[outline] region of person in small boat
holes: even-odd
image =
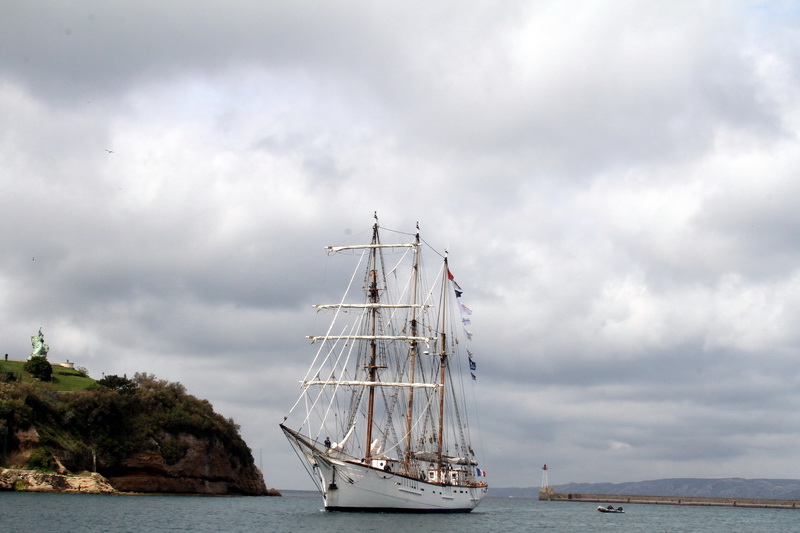
[[[331,446],[331,441],[329,436],[327,436],[324,442],[324,444],[326,448],[330,448]]]
[[[607,509],[611,510],[615,510],[614,509],[613,505],[610,505],[610,503],[607,507]]]

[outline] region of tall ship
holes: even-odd
[[[376,214],[370,243],[325,248],[330,255],[349,256],[356,268],[339,303],[316,305],[318,312],[330,314],[326,332],[308,337],[316,347],[310,367],[300,382],[301,394],[280,426],[323,497],[326,511],[471,512],[487,494],[488,488],[471,442],[469,417],[466,408],[468,397],[474,402],[475,359],[467,347],[470,309],[461,301],[462,292],[448,266],[447,254],[436,252],[421,239],[418,225],[415,233],[392,232],[396,243],[383,243],[381,236],[391,231],[380,227]],[[437,259],[430,285],[426,280],[423,250]]]

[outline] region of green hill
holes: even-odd
[[[60,391],[68,391],[85,390],[94,386],[97,381],[88,376],[85,370],[65,368],[58,365],[51,365],[53,370],[52,380],[48,383],[52,386],[53,390]],[[42,383],[23,369],[25,361],[0,361],[0,381],[14,381]]]

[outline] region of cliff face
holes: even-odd
[[[253,465],[244,465],[232,460],[220,443],[202,440],[190,435],[180,435],[178,440],[189,446],[183,458],[173,465],[168,465],[161,453],[151,452],[143,452],[134,454],[123,461],[121,465],[108,474],[107,478],[113,487],[120,491],[135,492],[185,493],[215,495],[241,494],[246,495],[267,495],[267,490],[260,470]]]
[[[208,441],[186,434],[177,436],[178,441],[186,446],[186,453],[175,465],[168,465],[164,457],[158,452],[142,452],[131,455],[119,465],[107,471],[107,477],[98,476],[108,482],[110,491],[103,488],[89,489],[86,479],[38,473],[27,471],[24,477],[10,477],[12,470],[7,470],[5,482],[0,481],[0,490],[20,490],[46,492],[114,492],[173,493],[215,495],[269,495],[261,471],[253,465],[244,465],[233,459],[218,441]],[[39,434],[34,427],[16,432],[16,436],[21,445],[23,455],[40,444]],[[56,473],[65,473],[69,470],[62,465],[70,465],[71,454],[62,450],[52,450],[57,467]]]

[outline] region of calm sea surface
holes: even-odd
[[[157,532],[176,531],[199,532],[289,532],[320,533],[365,532],[485,533],[496,531],[597,532],[800,532],[800,510],[721,508],[632,504],[625,505],[625,514],[604,514],[596,511],[597,504],[572,502],[540,502],[536,500],[487,498],[473,513],[452,515],[422,515],[354,513],[331,513],[322,511],[321,498],[313,493],[287,491],[282,498],[161,496],[115,496],[45,494],[0,492],[0,532],[82,532]]]

